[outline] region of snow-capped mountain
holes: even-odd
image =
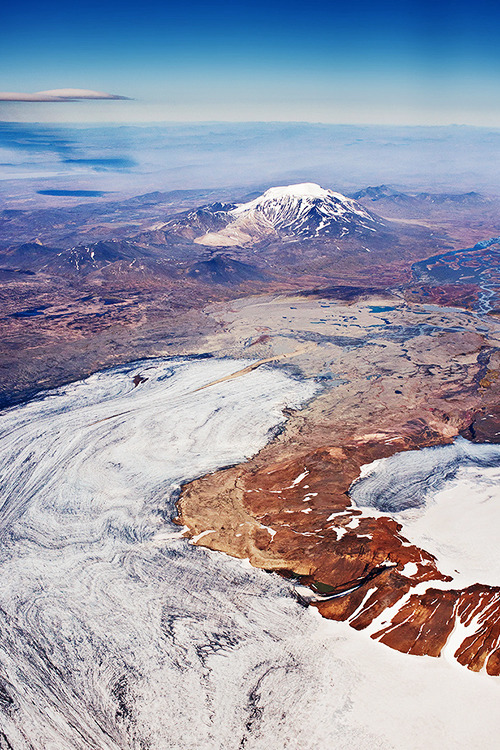
[[[357,202],[329,189],[324,189],[313,182],[271,188],[255,199],[241,204],[217,204],[190,212],[164,225],[163,229],[186,235],[190,233],[196,243],[213,246],[228,246],[245,245],[265,240],[279,239],[283,240],[325,238],[340,238],[353,234],[369,236],[383,226],[382,221]]]
[[[313,232],[316,236],[322,233],[326,233],[340,222],[346,224],[353,223],[366,225],[366,228],[373,229],[373,218],[363,206],[337,192],[322,188],[313,182],[270,188],[262,195],[248,203],[238,205],[231,213],[235,218],[258,214],[265,218],[275,230],[285,234],[296,235]]]

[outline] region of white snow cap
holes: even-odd
[[[290,212],[295,213],[297,217],[305,217],[313,206],[317,206],[325,217],[336,218],[348,214],[357,214],[364,218],[371,218],[362,206],[355,201],[337,192],[323,188],[315,183],[300,183],[286,186],[279,186],[270,188],[257,198],[247,203],[237,205],[230,213],[234,216],[238,216],[254,211],[265,213],[269,219],[281,217],[285,211],[290,217]]]
[[[331,191],[326,190],[316,183],[300,183],[286,186],[273,187],[267,190],[261,197],[267,199],[280,198],[290,196],[290,197],[319,198],[325,198]]]
[[[257,198],[247,203],[241,204],[231,211],[232,214],[237,215],[273,202],[283,202],[294,201],[299,204],[303,202],[309,203],[315,200],[332,200],[337,203],[341,203],[353,210],[361,208],[358,204],[339,193],[326,189],[315,183],[300,183],[286,186],[279,186],[270,188]]]

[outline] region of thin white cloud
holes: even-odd
[[[129,99],[128,97],[90,90],[68,88],[43,91],[32,93],[4,92],[0,92],[0,101],[15,102],[68,102],[82,100],[125,100]]]

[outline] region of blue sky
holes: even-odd
[[[500,127],[500,47],[496,38],[500,11],[495,3],[484,0],[474,3],[382,0],[378,2],[266,2],[259,0],[246,4],[223,2],[159,2],[155,0],[62,3],[58,0],[29,0],[4,7],[0,32],[0,90],[27,92],[70,87],[99,90],[132,97],[134,101],[55,103],[0,103],[0,119],[35,121],[108,121],[273,120],[413,124],[465,123]]]

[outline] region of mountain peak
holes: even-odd
[[[195,243],[218,247],[253,244],[257,242],[309,240],[318,238],[329,239],[342,238],[348,235],[370,235],[382,226],[382,222],[359,203],[339,193],[326,189],[315,183],[308,182],[270,188],[252,200],[244,203],[228,205],[214,204],[190,213],[182,222],[182,232],[188,232],[206,228],[206,232],[193,238]],[[175,220],[170,226],[179,226],[179,221]]]
[[[282,235],[294,236],[329,234],[332,228],[335,234],[339,228],[339,222],[345,225],[367,221],[372,222],[372,218],[365,208],[355,201],[339,193],[326,189],[315,183],[302,183],[285,186],[272,187],[250,202],[238,205],[229,212],[237,221],[253,215],[260,220],[264,219],[272,229]]]
[[[323,202],[332,199],[339,203],[352,203],[349,199],[339,193],[326,189],[315,183],[300,183],[283,186],[271,187],[262,194],[253,200],[247,203],[237,205],[231,213],[237,216],[248,211],[261,209],[270,204],[295,202],[300,203]]]
[[[286,197],[313,198],[324,198],[328,195],[329,191],[321,187],[318,183],[308,183],[290,184],[292,185],[272,187],[265,191],[261,197],[259,198],[270,199]]]

